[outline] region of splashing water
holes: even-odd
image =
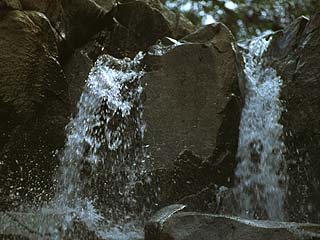
[[[138,175],[144,173],[144,166],[142,144],[145,126],[142,120],[142,105],[140,99],[142,91],[140,80],[144,73],[140,67],[140,61],[143,56],[140,52],[133,60],[127,59],[119,60],[106,55],[100,56],[90,73],[85,87],[78,104],[78,113],[67,127],[69,132],[66,144],[60,159],[61,163],[60,170],[57,178],[58,188],[53,204],[56,209],[63,209],[67,212],[75,212],[82,221],[94,225],[102,219],[93,206],[94,198],[89,198],[98,187],[94,186],[102,172],[113,179],[107,184],[113,184],[117,186],[105,186],[111,191],[117,191],[118,200],[110,211],[113,216],[108,216],[109,220],[116,214],[119,219],[127,214],[124,206],[134,207],[135,202],[133,192]],[[67,214],[65,222],[70,222],[73,218]]]
[[[236,170],[236,176],[239,182],[234,191],[239,203],[240,216],[254,218],[266,218],[272,220],[284,220],[284,203],[287,187],[286,165],[283,156],[283,152],[285,148],[284,144],[281,139],[283,128],[279,121],[283,109],[279,98],[282,81],[277,75],[275,70],[269,67],[264,66],[263,54],[268,48],[271,38],[267,39],[263,36],[254,39],[240,46],[246,50],[245,56],[246,93],[245,105],[243,109],[241,118],[238,151],[237,155],[240,160]]]

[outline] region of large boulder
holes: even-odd
[[[144,118],[146,125],[145,144],[149,146],[148,155],[152,164],[150,189],[145,190],[147,194],[156,191],[156,197],[151,201],[161,207],[168,204],[178,203],[187,204],[191,210],[216,212],[218,208],[215,198],[220,186],[231,186],[233,181],[239,132],[238,128],[240,119],[242,102],[239,86],[241,79],[240,63],[237,48],[233,45],[234,39],[229,30],[222,23],[206,26],[187,36],[179,43],[172,40],[170,41],[176,44],[165,46],[170,40],[163,41],[162,45],[152,47],[144,60],[147,72],[142,79],[144,86],[143,104],[144,108]]]
[[[122,8],[126,8],[130,7],[131,8],[135,8],[135,10],[131,12],[139,11],[144,8],[141,8],[140,6],[140,10],[135,6],[139,6],[141,3],[146,4],[152,8],[155,12],[159,12],[155,14],[160,14],[160,17],[164,19],[167,23],[170,32],[170,36],[176,39],[180,39],[196,30],[195,26],[182,14],[177,12],[175,12],[166,7],[161,1],[157,0],[142,0],[138,1],[132,0],[122,0],[123,5],[118,5]],[[132,17],[136,23],[137,19],[136,21],[138,15],[134,15]],[[125,21],[128,22],[128,20]]]
[[[142,79],[144,87],[144,117],[147,127],[145,143],[150,146],[150,155],[155,168],[166,168],[173,167],[173,161],[183,150],[187,149],[202,157],[209,157],[220,144],[219,139],[231,129],[221,128],[227,121],[234,130],[233,144],[237,142],[237,132],[241,109],[240,105],[233,109],[228,105],[240,96],[239,87],[238,63],[237,61],[233,37],[229,30],[222,24],[217,24],[208,26],[185,38],[185,43],[178,44],[162,55],[156,54],[149,54],[146,58],[147,72]],[[234,146],[220,146],[221,155],[234,154]],[[225,119],[231,109],[234,118]],[[206,31],[212,27],[215,31]],[[203,34],[204,30],[208,34]]]
[[[288,208],[290,219],[297,221],[307,221],[320,222],[320,162],[319,158],[320,154],[320,127],[320,100],[319,96],[320,86],[320,69],[319,65],[320,47],[320,14],[313,16],[310,20],[304,17],[300,17],[286,28],[274,34],[268,54],[271,63],[283,80],[283,84],[281,96],[285,109],[281,121],[284,127],[284,141],[287,150],[285,154],[289,177]]]
[[[237,49],[234,43],[234,38],[225,25],[219,23],[204,27],[184,38],[181,44],[171,38],[162,38],[160,45],[148,46],[152,41],[145,45],[149,50],[143,60],[146,69],[146,73],[142,80],[145,89],[142,97],[144,108],[144,114],[143,118],[146,123],[147,131],[144,144],[149,146],[152,159],[147,162],[155,163],[148,175],[142,180],[143,186],[138,192],[139,203],[150,205],[150,210],[174,202],[187,203],[192,210],[216,210],[214,198],[219,185],[231,186],[233,180],[234,170],[236,163],[235,157],[237,148],[238,132],[242,102],[239,86],[241,79],[241,73]],[[97,56],[104,52],[109,52],[108,40],[100,35],[96,39],[76,51],[66,65],[65,70],[69,84],[72,106],[74,110],[88,74]],[[140,37],[157,39],[161,35],[155,35],[155,28],[151,28]],[[115,56],[122,57],[126,55],[111,47]],[[154,49],[163,48],[163,55],[154,54]],[[140,24],[131,24],[132,29],[138,33]],[[129,55],[137,54],[135,49]],[[139,2],[136,6],[146,6]],[[159,14],[154,10],[147,10],[151,12]],[[144,199],[147,193],[148,199]],[[118,47],[123,50],[127,48]]]
[[[21,0],[21,3],[24,10],[32,10],[40,12],[47,16],[55,30],[57,30],[61,44],[62,54],[61,52],[62,58],[68,57],[74,49],[86,43],[90,38],[92,36],[109,24],[111,20],[107,15],[113,7],[115,1],[111,0],[104,1],[98,0]]]
[[[207,240],[265,240],[273,239],[282,240],[299,240],[308,239],[313,240],[320,239],[320,226],[315,224],[307,224],[287,223],[267,221],[247,220],[234,217],[230,217],[218,215],[204,214],[193,212],[182,212],[183,207],[178,205],[174,205],[161,210],[152,217],[145,227],[145,240],[192,240],[196,239]]]
[[[50,20],[53,26],[59,34],[62,51],[62,59],[65,60],[72,53],[74,49],[79,47],[86,43],[93,35],[104,29],[106,30],[99,34],[98,41],[103,41],[108,54],[116,56],[119,52],[123,55],[130,54],[131,51],[136,51],[144,50],[160,38],[169,35],[176,38],[180,38],[190,33],[195,30],[194,25],[186,18],[183,15],[175,13],[167,8],[159,0],[145,1],[123,1],[117,2],[113,0],[21,0],[21,1],[22,8],[26,10],[34,10],[44,13]]]
[[[9,11],[1,14],[0,21],[0,69],[0,115],[1,119],[0,130],[1,134],[0,141],[0,208],[5,208],[13,203],[22,196],[35,197],[40,200],[48,194],[48,188],[52,187],[51,177],[56,163],[53,156],[56,150],[62,147],[64,143],[64,128],[67,122],[68,111],[67,85],[60,65],[58,61],[57,38],[47,18],[39,12],[15,11]]]
[[[106,54],[119,58],[129,57],[133,58],[139,51],[146,51],[159,40],[167,36],[172,37],[180,38],[194,31],[195,27],[182,15],[176,16],[176,14],[165,7],[163,4],[156,0],[150,1],[123,1],[114,7],[108,15],[108,19],[114,19],[106,26],[104,30],[92,37],[91,41],[77,49],[75,51],[67,61],[64,68],[70,86],[70,90],[72,106],[75,107],[81,92],[81,88],[88,76],[89,72],[99,55]]]

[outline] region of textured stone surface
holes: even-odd
[[[313,224],[306,224],[286,223],[266,221],[260,221],[239,219],[239,218],[197,213],[193,212],[172,212],[172,214],[168,215],[168,211],[161,211],[163,212],[157,213],[157,218],[153,217],[149,223],[148,222],[145,228],[145,240],[193,240],[197,239],[206,240],[266,240],[275,239],[279,240],[320,239],[320,226]]]
[[[159,11],[167,22],[169,23],[169,27],[171,32],[171,37],[178,39],[182,38],[187,35],[195,31],[196,27],[182,14],[177,12],[172,11],[169,9],[158,0],[143,0],[146,2],[151,6]]]
[[[77,215],[76,213],[71,214],[70,211],[68,217],[69,221],[68,225],[66,224],[67,214],[62,212],[40,212],[33,211],[35,212],[0,212],[0,240],[25,240],[48,239],[75,240],[74,239],[102,240],[87,224],[79,220],[75,220]]]
[[[289,217],[295,221],[305,221],[320,222],[320,157],[320,114],[319,110],[320,106],[320,100],[319,96],[320,86],[320,67],[319,63],[320,49],[320,14],[314,16],[309,20],[303,17],[299,18],[283,30],[275,33],[268,53],[272,64],[284,80],[281,96],[284,106],[286,110],[283,114],[281,121],[284,127],[284,140],[287,150],[285,155],[288,167],[289,181],[288,204]]]
[[[0,115],[1,119],[0,130],[1,134],[0,141],[0,208],[4,208],[9,204],[13,203],[22,196],[27,197],[36,196],[39,200],[47,194],[47,190],[52,186],[51,175],[56,163],[53,156],[56,150],[64,145],[64,127],[67,122],[68,109],[67,88],[64,75],[58,62],[57,39],[47,19],[43,14],[36,12],[10,11],[1,16],[0,21],[0,103]]]
[[[3,10],[22,10],[22,6],[19,0],[0,0],[0,11]]]
[[[133,58],[139,51],[145,51],[163,37],[170,36],[182,37],[188,34],[194,30],[194,26],[181,15],[181,20],[178,24],[174,22],[179,20],[174,13],[162,5],[159,1],[154,0],[152,1],[124,1],[116,6],[108,15],[109,19],[113,19],[105,29],[94,36],[91,41],[77,49],[66,63],[64,68],[70,87],[71,102],[73,109],[79,98],[82,88],[90,70],[98,56],[104,53],[118,58],[129,57]]]
[[[239,94],[236,54],[232,46],[231,33],[225,37],[219,36],[228,29],[221,28],[225,30],[207,34],[208,41],[192,36],[190,41],[194,38],[196,43],[188,43],[176,46],[162,56],[152,55],[147,56],[146,62],[151,70],[143,77],[142,81],[145,85],[144,116],[147,126],[145,141],[150,147],[151,158],[157,168],[172,166],[173,161],[182,150],[188,149],[203,157],[211,155],[217,146],[218,136],[222,135],[229,129],[221,129],[226,115],[225,109],[234,96]],[[235,120],[233,128],[238,128],[238,124]],[[232,115],[239,116],[239,112],[235,111]],[[236,133],[233,138],[237,139]]]
[[[177,16],[174,12],[166,8],[163,4],[156,0],[150,1],[123,1],[114,8],[110,15],[115,20],[113,26],[100,33],[96,41],[103,45],[107,53],[119,58],[126,56],[132,57],[136,55],[138,51],[144,51],[154,44],[160,39],[167,36],[173,37],[178,39],[194,31],[195,27],[182,15]]]
[[[111,10],[114,4],[114,0],[108,0],[104,1],[98,0],[22,0],[21,2],[23,9],[38,11],[46,15],[55,29],[59,34],[61,46],[63,52],[62,57],[68,56],[76,48],[87,42],[90,37],[107,26],[110,21],[107,15]]]

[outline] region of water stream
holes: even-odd
[[[238,181],[237,185],[234,191],[239,203],[238,209],[240,216],[252,218],[276,220],[284,220],[285,216],[284,205],[287,187],[287,183],[286,166],[283,154],[285,147],[282,139],[283,127],[279,122],[283,108],[279,97],[282,83],[281,79],[273,68],[266,66],[263,55],[268,48],[271,38],[263,36],[240,44],[240,47],[244,49],[244,53],[246,82],[246,94],[245,105],[243,109],[241,118],[238,151],[237,155],[239,162],[235,173]]]
[[[88,226],[93,226],[103,219],[94,206],[95,198],[93,192],[107,190],[103,194],[114,201],[108,211],[108,224],[116,226],[110,231],[115,232],[120,232],[113,221],[127,220],[134,214],[130,212],[135,206],[134,188],[139,175],[145,171],[142,143],[145,128],[142,118],[142,106],[140,98],[142,91],[140,80],[144,73],[140,66],[140,61],[143,56],[140,52],[133,60],[127,59],[119,60],[106,55],[100,56],[90,73],[78,104],[78,112],[67,127],[68,132],[66,145],[60,157],[61,163],[57,177],[58,186],[55,198],[52,203],[53,208],[64,212],[65,218],[64,228],[68,228],[68,224],[76,217],[87,223]],[[100,175],[112,180],[101,184]],[[113,234],[103,233],[111,238]]]
[[[62,232],[67,230],[75,219],[85,222],[88,227],[92,227],[102,238],[119,240],[142,239],[143,229],[136,226],[136,213],[137,201],[135,197],[136,184],[147,169],[143,141],[145,126],[143,119],[143,108],[141,99],[142,89],[140,80],[144,73],[140,63],[143,56],[140,52],[133,60],[127,59],[119,60],[106,55],[100,56],[91,71],[78,104],[78,111],[67,127],[68,135],[64,150],[60,154],[61,165],[57,174],[57,188],[55,196],[51,203],[46,207],[41,209],[41,215],[59,215],[59,222],[54,223],[48,222],[48,228],[43,224],[39,224],[39,232],[44,234],[49,231],[53,238],[59,239],[62,225]],[[241,217],[275,220],[285,220],[284,204],[287,188],[286,164],[283,155],[285,148],[282,138],[283,127],[279,122],[283,108],[279,98],[282,81],[277,75],[275,70],[266,66],[263,55],[269,46],[271,39],[263,36],[240,44],[244,51],[246,83],[246,97],[241,119],[238,151],[237,155],[239,162],[235,173],[238,185],[234,188],[234,194],[238,200],[238,213]],[[170,48],[160,45],[149,54],[162,55]],[[101,212],[95,207],[100,202],[100,206],[108,206]],[[104,198],[99,196],[99,192],[103,192]],[[174,46],[181,44],[177,41]]]

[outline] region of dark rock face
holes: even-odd
[[[320,135],[319,131],[320,123],[320,118],[319,114],[320,102],[319,94],[320,86],[320,68],[319,64],[320,44],[319,40],[320,36],[320,15],[318,14],[310,20],[303,17],[299,18],[285,29],[274,34],[269,53],[268,53],[272,64],[281,76],[284,82],[281,95],[286,110],[283,114],[282,121],[285,133],[284,140],[287,150],[285,155],[288,167],[289,181],[288,208],[290,218],[296,221],[305,221],[320,222],[320,162],[319,158],[320,154]]]
[[[0,75],[0,115],[3,120],[0,125],[2,134],[0,139],[1,155],[1,207],[12,206],[22,196],[28,195],[31,199],[36,196],[41,201],[40,192],[46,197],[52,185],[52,177],[54,173],[54,168],[58,163],[54,153],[64,145],[65,135],[64,129],[67,123],[70,112],[74,112],[85,81],[94,62],[100,54],[107,53],[120,58],[128,56],[134,56],[138,51],[147,49],[160,38],[167,36],[183,37],[194,30],[194,26],[182,16],[178,16],[165,7],[158,1],[124,1],[116,6],[113,1],[88,0],[74,1],[55,0],[51,1],[24,0],[20,1],[14,1],[2,0],[0,4],[0,21],[1,33],[5,33],[0,37],[1,53],[0,62],[2,71]],[[69,59],[70,54],[79,46],[81,46]],[[15,9],[27,10],[27,12],[11,11]],[[100,29],[105,29],[93,37]]]
[[[237,55],[232,46],[234,38],[227,28],[222,24],[216,24],[207,26],[184,38],[188,42],[174,47],[163,55],[146,55],[145,60],[148,71],[142,79],[145,84],[144,97],[144,119],[147,126],[146,130],[145,143],[150,146],[150,154],[153,165],[151,190],[158,189],[157,196],[153,201],[162,206],[175,203],[187,204],[190,210],[217,212],[218,208],[215,198],[220,186],[232,186],[238,140],[238,128],[240,119],[242,102],[240,95],[239,82],[241,77]]]
[[[112,9],[114,1],[110,0],[104,1],[86,0],[79,0],[75,1],[71,0],[22,0],[21,3],[24,10],[32,10],[41,12],[47,16],[53,26],[59,34],[60,40],[62,43],[62,50],[64,55],[69,55],[76,48],[87,42],[91,36],[101,30],[107,25],[108,21],[107,13]]]
[[[53,239],[70,240],[79,239],[98,240],[102,240],[86,223],[76,219],[76,218],[70,220],[70,224],[63,229],[58,227],[67,215],[66,213],[42,213],[38,212],[32,213],[0,212],[0,240],[22,240],[45,239]],[[54,226],[57,230],[55,233],[51,230]]]
[[[1,0],[0,3],[0,11],[3,10],[22,10],[22,8],[21,4],[19,0]]]
[[[234,39],[226,26],[216,25],[216,32],[205,35],[204,40],[195,36],[198,32],[185,39],[191,42],[176,46],[163,55],[148,55],[145,62],[150,70],[141,80],[145,85],[144,116],[147,126],[147,131],[145,139],[146,144],[150,145],[150,153],[156,168],[168,168],[179,153],[185,149],[191,150],[203,157],[210,156],[216,148],[218,136],[225,130],[219,132],[226,114],[226,107],[235,95],[239,96],[238,76],[236,54],[232,46]],[[233,113],[239,116],[239,111]],[[236,121],[235,127],[238,128]]]
[[[271,239],[286,240],[320,239],[320,225],[305,224],[285,223],[266,221],[244,220],[237,218],[215,215],[195,213],[196,212],[182,212],[177,208],[168,207],[155,215],[145,227],[145,240],[192,240],[196,239],[209,240],[215,239],[216,240],[267,240]]]
[[[160,39],[167,36],[180,38],[192,32],[195,27],[187,20],[182,16],[178,17],[171,11],[165,7],[158,1],[125,1],[115,6],[109,14],[107,14],[109,21],[105,28],[93,37],[91,41],[76,50],[66,63],[64,68],[70,87],[71,100],[73,109],[79,99],[81,88],[86,80],[90,70],[99,55],[106,54],[119,58],[129,57],[133,58],[139,51],[145,51]],[[77,69],[80,71],[73,71]]]
[[[177,202],[186,203],[190,209],[215,212],[216,208],[214,201],[216,192],[219,188],[214,184],[227,186],[231,185],[236,162],[235,158],[238,139],[238,129],[240,118],[242,101],[240,96],[239,83],[241,76],[236,48],[233,46],[234,38],[228,29],[222,24],[214,24],[203,28],[185,37],[181,46],[167,46],[172,50],[161,56],[147,54],[143,61],[146,66],[146,74],[142,81],[147,85],[143,94],[144,120],[147,125],[147,134],[145,143],[151,146],[151,163],[156,162],[151,173],[152,184],[148,185],[149,174],[146,178],[142,192],[138,194],[141,198],[141,202],[145,203],[145,195],[149,197],[150,209],[159,208],[153,204],[164,205]],[[113,55],[120,57],[126,56],[126,53],[116,50],[125,48],[119,45],[116,49],[109,41],[109,36],[116,37],[116,29],[128,29],[117,24],[114,32],[109,32],[107,37],[107,29],[96,36],[94,40],[77,50],[66,65],[65,70],[69,85],[69,92],[71,96],[72,109],[74,109],[81,93],[81,89],[96,57],[104,52],[114,51]],[[156,38],[166,35],[154,35],[157,29],[153,28],[140,37],[154,39],[148,43],[137,48],[147,48]],[[137,3],[130,2],[133,8],[123,8],[134,12],[141,6],[144,10],[147,5],[141,2]],[[129,29],[137,28],[136,32],[143,31],[138,29],[139,24],[135,23]],[[132,47],[129,56],[137,53]],[[159,14],[154,8],[150,13]],[[160,152],[153,151],[161,146]],[[159,188],[156,192],[157,197],[152,194]],[[169,45],[173,43],[168,40]],[[161,98],[156,97],[161,94]]]
[[[0,114],[1,118],[0,163],[0,196],[1,208],[21,197],[21,195],[30,197],[39,194],[38,199],[45,196],[44,191],[53,185],[48,175],[52,173],[56,164],[53,155],[56,150],[64,145],[64,127],[67,123],[68,107],[68,99],[66,93],[67,86],[63,72],[57,60],[58,55],[57,48],[57,39],[47,19],[43,14],[36,12],[10,11],[1,14],[0,21],[0,66],[1,70],[0,77]]]

